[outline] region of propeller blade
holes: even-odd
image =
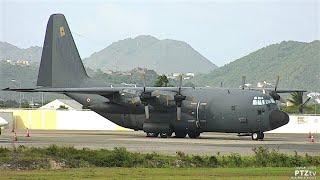
[[[181,94],[182,80],[182,75],[180,74],[178,78],[179,78],[178,81],[179,81],[178,84],[178,94]]]
[[[277,89],[280,77],[278,74],[276,81],[275,87],[274,91],[278,90]]]
[[[142,73],[143,86],[143,90],[145,93],[146,89],[146,74],[144,73]]]
[[[311,99],[311,97],[310,97],[300,106],[304,107]]]
[[[148,104],[147,106],[146,104],[145,109],[145,113],[146,119],[149,119],[150,117]]]
[[[181,107],[177,106],[177,120],[181,120]]]
[[[246,82],[246,76],[242,76],[242,90],[244,90]]]
[[[177,120],[181,120],[181,111],[182,101],[186,99],[186,96],[181,95],[182,79],[182,74],[180,74],[178,78],[179,78],[178,81],[179,79],[178,86],[178,93],[174,96],[175,102],[176,100],[177,112]]]

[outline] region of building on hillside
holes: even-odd
[[[25,60],[20,60],[16,61],[16,64],[19,65],[29,66],[30,65],[29,61]]]
[[[82,110],[82,104],[81,104],[74,100],[66,99],[57,99],[39,108],[42,109],[51,109],[56,110],[60,109],[75,110]]]
[[[196,73],[189,72],[187,73],[173,73],[166,76],[170,79],[177,79],[181,74],[184,80],[188,80],[194,78],[195,74]]]

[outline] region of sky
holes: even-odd
[[[221,66],[244,56],[256,50],[271,44],[289,40],[308,42],[320,39],[320,0],[211,0],[186,1],[180,0],[144,0],[132,1],[69,0],[65,1],[37,0],[30,1],[22,0],[0,0],[0,41],[5,41],[22,48],[27,48],[31,46],[43,46],[46,24],[51,13],[63,13],[66,17],[79,51],[81,57],[85,58],[109,45],[113,42],[127,38],[133,38],[139,35],[151,35],[161,39],[173,39],[187,42],[196,50],[215,64]]]

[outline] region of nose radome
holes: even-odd
[[[289,118],[288,114],[285,113],[285,112],[278,110],[273,110],[270,114],[269,116],[270,126],[273,129],[280,127],[288,123],[289,122]]]

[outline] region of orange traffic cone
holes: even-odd
[[[313,135],[311,137],[311,142],[314,143],[315,141],[315,139]]]
[[[14,132],[14,141],[18,141],[18,140],[16,132]]]
[[[26,137],[30,137],[29,129],[27,127],[26,132]]]

